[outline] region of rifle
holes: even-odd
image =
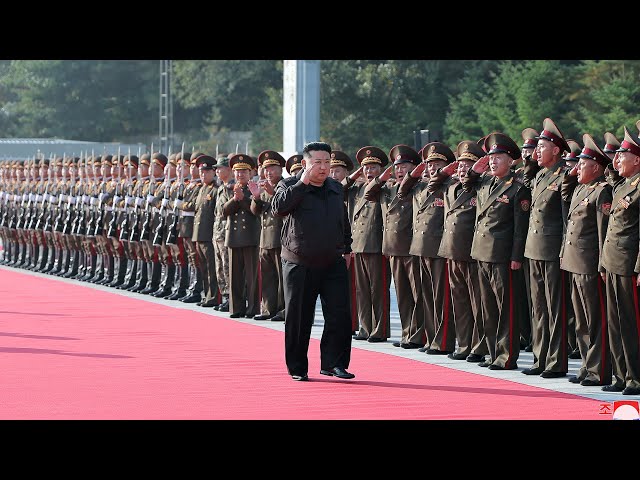
[[[165,179],[164,181],[165,187],[163,191],[163,198],[160,209],[159,214],[159,221],[154,232],[154,237],[152,243],[155,246],[161,246],[163,237],[165,232],[165,226],[166,206],[168,203],[168,192],[170,188],[169,177],[168,175],[165,175]],[[169,153],[169,158],[170,156],[171,148],[170,146]]]
[[[173,216],[166,242],[167,245],[175,245],[177,241],[178,235],[177,227],[178,223],[179,215],[178,200],[182,201],[184,194],[184,168],[181,164],[180,169],[179,183],[177,189],[177,194],[172,211]],[[183,141],[181,152],[181,162],[185,161],[184,160],[184,143]]]
[[[26,212],[27,217],[25,220],[25,229],[29,230],[33,228],[33,223],[34,215],[36,211],[36,207],[34,204],[34,200],[36,196],[37,190],[36,194],[29,193],[29,201]],[[36,161],[36,157],[34,156],[33,164],[35,169],[37,166]],[[36,179],[34,174],[34,178],[36,189],[38,188]]]
[[[133,183],[132,178],[132,169],[131,150],[129,146],[128,153],[128,165],[127,192],[125,198],[125,203],[123,215],[123,220],[121,224],[120,230],[119,241],[128,241],[130,236],[129,225],[129,203],[131,203],[132,197],[132,187]]]
[[[9,208],[9,195],[6,191],[8,186],[8,181],[5,181],[5,170],[3,167],[0,171],[0,181],[2,185],[2,197],[4,200],[2,208],[2,219],[0,222],[0,226],[4,227],[7,226],[7,220]]]
[[[28,196],[27,192],[22,194],[22,199],[16,225],[16,229],[20,229],[24,227],[26,218],[27,200]],[[24,171],[26,184],[24,191],[26,192],[30,190],[30,178],[31,180],[29,160],[27,159],[25,163]]]
[[[103,229],[104,215],[104,209],[103,207],[106,190],[106,181],[103,177],[102,188],[99,196],[99,200],[95,212],[95,218],[94,222],[95,226],[93,232],[93,236],[102,235],[104,228]]]
[[[52,230],[52,221],[54,216],[56,212],[54,201],[58,199],[49,193],[45,194],[48,208],[46,209],[48,210],[45,223],[42,231],[51,232]],[[55,158],[52,153],[53,161],[53,165],[51,165],[51,158],[48,173],[48,181],[47,190],[50,191],[49,186],[52,167],[54,170],[54,186],[57,182],[57,175],[56,162]]]
[[[38,220],[36,222],[36,230],[40,230],[40,226],[44,227],[43,221],[45,218],[45,216],[48,217],[49,209],[49,194],[51,183],[51,159],[49,159],[49,167],[47,170],[47,185],[44,191],[44,197],[42,200],[42,210],[38,216]]]
[[[76,197],[73,195],[76,182],[76,173],[71,160],[69,163],[69,168],[71,172],[71,177],[69,186],[69,190],[67,200],[67,209],[62,231],[63,234],[72,234],[73,232],[74,215],[73,206],[76,201]],[[63,164],[65,159],[65,156],[63,156]]]
[[[119,145],[117,155],[118,177],[114,192],[114,195],[112,205],[112,216],[110,220],[107,232],[107,237],[117,239],[117,221],[118,215],[117,208],[117,204],[120,200],[121,188],[121,177],[122,169],[120,163],[120,147]]]
[[[150,240],[150,231],[152,223],[152,208],[148,198],[147,198],[146,202],[145,213],[145,217],[140,234],[140,241],[145,240],[146,241]],[[153,145],[152,143],[150,154],[150,180],[149,189],[147,197],[154,196],[157,190],[154,174],[153,176],[153,160],[151,159],[153,154]],[[151,188],[153,187],[153,193]]]
[[[67,198],[65,191],[66,182],[63,174],[62,179],[62,185],[60,189],[57,193],[58,197],[57,212],[56,218],[52,229],[56,232],[62,233],[64,225],[63,222],[63,214],[64,210],[63,205]],[[63,170],[64,168],[64,155],[63,157]]]
[[[87,151],[85,151],[83,160],[83,170],[81,170],[79,165],[80,187],[77,197],[76,195],[76,215],[74,228],[72,228],[72,232],[79,236],[84,236],[86,232],[85,221],[85,207],[84,209],[86,194],[86,187],[88,186],[87,173]]]
[[[17,172],[20,170],[16,168],[16,180],[11,193],[13,197],[12,202],[11,212],[11,216],[9,220],[8,229],[14,229],[16,220],[16,214],[18,210],[17,192],[19,192],[19,186],[21,182],[20,176]]]

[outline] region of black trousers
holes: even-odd
[[[282,265],[285,307],[285,357],[289,375],[304,375],[308,373],[308,349],[315,312],[316,299],[320,296],[324,319],[324,327],[320,345],[321,369],[330,369],[336,367],[347,368],[350,361],[352,330],[349,307],[348,286],[348,276],[345,259],[338,257],[334,263],[325,268],[313,268],[300,265],[282,259]]]

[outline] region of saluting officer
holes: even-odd
[[[484,150],[488,154],[478,159],[466,177],[460,178],[466,190],[477,189],[476,227],[470,255],[478,261],[479,282],[482,299],[482,314],[490,359],[478,365],[494,370],[507,370],[516,369],[520,350],[519,339],[519,325],[513,311],[514,306],[512,271],[521,268],[524,252],[531,200],[531,191],[522,184],[510,169],[511,162],[521,156],[520,149],[512,139],[503,133],[496,132],[484,137]]]
[[[532,181],[532,192],[531,215],[524,254],[529,260],[531,293],[533,309],[532,327],[534,363],[531,368],[525,369],[522,373],[529,375],[539,375],[543,378],[556,378],[566,376],[568,369],[567,306],[568,286],[565,273],[560,269],[559,257],[564,223],[561,190],[562,181],[564,176],[564,165],[563,152],[570,150],[563,134],[550,118],[546,118],[543,123],[543,130],[539,136],[536,148],[537,162],[541,168]]]
[[[437,177],[438,170],[455,161],[455,155],[448,146],[440,142],[431,142],[423,147],[421,157],[423,161],[404,178],[399,189],[399,195],[404,196],[413,191],[413,235],[410,248],[410,254],[419,257],[422,292],[422,299],[426,316],[424,326],[426,345],[419,350],[429,354],[448,355],[454,351],[456,337],[451,305],[451,295],[447,269],[447,260],[438,254],[444,227],[444,195],[450,180],[449,176]],[[422,176],[427,171],[427,182]]]
[[[382,170],[389,162],[387,154],[376,146],[364,146],[357,151],[356,158],[360,167],[342,182],[346,189],[348,210],[352,233],[352,262],[350,268],[355,278],[355,291],[351,296],[352,306],[351,310],[357,313],[356,323],[351,325],[358,330],[353,340],[366,340],[372,343],[386,341],[390,335],[390,292],[391,274],[389,260],[382,252],[383,236],[383,214],[380,202],[370,201],[365,198],[365,187],[381,174]]]
[[[400,342],[393,342],[394,346],[409,349],[422,348],[425,343],[424,322],[424,308],[420,277],[420,262],[418,257],[410,254],[410,249],[413,233],[413,202],[411,190],[406,196],[399,195],[399,187],[403,179],[422,161],[415,149],[401,143],[390,150],[389,157],[394,163],[376,178],[368,183],[365,188],[365,199],[381,203],[384,225],[382,251],[389,259],[395,287],[402,330]],[[393,170],[395,174],[396,183],[392,186],[387,185]]]
[[[575,328],[576,340],[582,362],[577,375],[570,378],[570,382],[590,386],[611,384],[611,366],[606,315],[606,297],[604,283],[605,271],[600,262],[601,253],[607,230],[612,198],[611,186],[604,180],[604,170],[610,159],[595,143],[590,134],[583,135],[584,147],[581,151],[577,165],[566,176],[562,188],[563,196],[568,197],[569,205],[565,236],[561,251],[561,268],[571,273],[571,298],[575,315]],[[569,142],[570,147],[576,147]]]
[[[640,139],[624,126],[625,135],[614,161],[614,166],[624,180],[614,186],[612,203],[607,232],[602,252],[601,263],[606,271],[606,279],[608,330],[611,352],[614,381],[612,385],[605,385],[601,390],[617,392],[621,391],[625,395],[640,395],[640,347],[639,343],[640,327],[640,305],[638,301],[639,296],[640,276],[639,236],[640,210]]]
[[[251,170],[256,168],[255,160],[247,154],[234,154],[229,159],[229,164],[234,173],[235,183],[232,191],[226,189],[221,192],[221,202],[223,202],[223,213],[227,218],[225,245],[229,248],[230,286],[230,304],[231,318],[237,318],[241,317],[252,318],[259,313],[260,301],[258,287],[258,248],[260,236],[260,223],[258,219],[251,211],[251,192],[248,186],[251,178]]]
[[[438,175],[452,175],[444,196],[444,223],[443,234],[438,254],[447,260],[448,275],[457,343],[457,350],[447,356],[455,360],[465,360],[472,363],[483,362],[488,351],[484,330],[482,315],[482,302],[479,284],[478,267],[477,261],[471,257],[471,249],[475,228],[477,197],[475,189],[466,191],[460,181],[468,172],[475,162],[485,155],[484,150],[474,141],[465,140],[458,143],[456,150],[456,161],[441,169]],[[452,177],[457,172],[457,178]]]

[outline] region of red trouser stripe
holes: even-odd
[[[388,309],[388,299],[389,291],[386,287],[387,280],[386,259],[385,255],[381,255],[382,267],[382,283],[383,287],[382,304],[382,320],[383,324],[382,331],[382,337],[387,338],[388,333],[386,328],[389,321],[387,313]]]
[[[599,302],[601,318],[601,349],[602,353],[601,358],[601,367],[600,380],[602,381],[605,377],[605,368],[606,364],[609,360],[609,355],[606,354],[607,352],[608,332],[607,327],[604,296],[602,290],[602,280],[599,274],[598,282],[597,280]]]
[[[505,366],[508,368],[512,366],[513,338],[514,312],[513,284],[512,283],[512,271],[508,262],[507,266],[508,272],[509,303],[509,355],[508,360]]]

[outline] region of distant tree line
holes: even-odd
[[[600,140],[606,130],[623,137],[623,125],[632,128],[640,117],[640,60],[533,60],[322,60],[321,65],[321,139],[353,156],[360,146],[375,145],[387,150],[397,143],[413,144],[413,130],[429,128],[432,140],[440,140],[454,147],[462,139],[475,139],[493,131],[501,131],[520,141],[520,131],[529,126],[540,130],[544,117],[551,117],[568,137],[581,141],[584,132]],[[0,137],[51,137],[100,142],[137,140],[147,142],[158,136],[159,60],[1,60],[0,65]],[[282,150],[282,60],[179,60],[173,62],[174,134],[194,145],[210,149],[231,131],[251,132],[250,153],[256,154],[264,149]]]

